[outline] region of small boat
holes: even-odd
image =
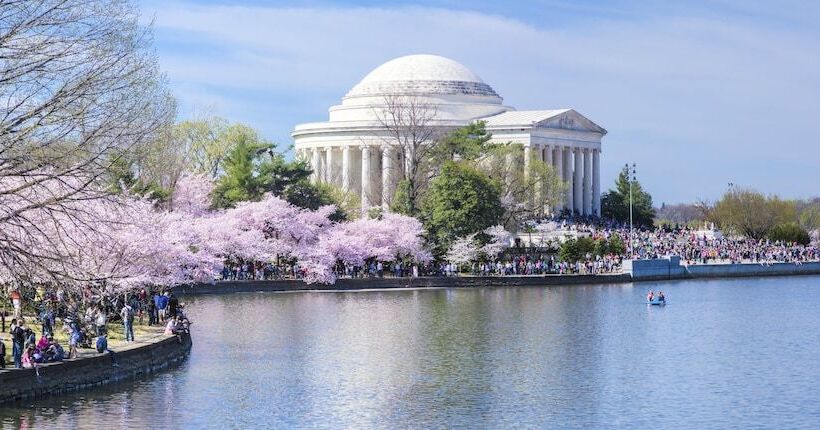
[[[666,304],[666,301],[664,300],[660,300],[660,298],[656,296],[651,300],[647,300],[647,304],[649,305],[662,306]]]

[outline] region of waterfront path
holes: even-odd
[[[77,358],[50,363],[39,364],[34,368],[15,369],[9,368],[0,371],[0,404],[29,399],[35,399],[70,392],[149,374],[176,364],[185,359],[191,348],[191,338],[189,334],[165,335],[160,328],[147,328],[133,343],[117,342],[109,347],[108,351],[99,353],[91,349],[81,349]]]

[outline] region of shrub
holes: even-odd
[[[790,223],[784,223],[777,225],[771,229],[768,235],[768,238],[773,241],[778,241],[790,243],[797,243],[803,245],[808,245],[810,242],[810,237],[807,231],[801,227],[796,223],[792,222]]]

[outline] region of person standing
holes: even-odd
[[[22,296],[18,288],[13,289],[10,294],[14,311],[14,318],[22,318]]]
[[[147,308],[149,316],[149,320],[148,325],[150,326],[158,324],[157,311],[156,302],[155,304],[156,292],[147,301]]]
[[[24,323],[21,319],[18,326],[18,319],[12,319],[10,334],[12,339],[13,352],[12,352],[14,364],[16,368],[22,368],[22,360],[23,348],[25,340],[25,331],[23,327],[21,327]]]
[[[120,313],[123,322],[126,342],[130,342],[134,341],[133,324],[134,315],[134,311],[130,304],[126,302],[123,307]]]
[[[168,297],[164,294],[159,294],[155,299],[155,301],[158,313],[158,319],[162,322],[164,322],[166,318],[166,309],[168,302]]]
[[[177,297],[172,293],[171,292],[168,301],[168,308],[169,316],[173,318],[177,316],[178,306],[179,308],[179,302]]]
[[[0,337],[0,369],[5,369],[6,365],[5,360],[6,351],[6,347],[3,341],[2,337]]]
[[[96,336],[106,336],[107,315],[105,311],[102,307],[98,307],[96,312],[95,319]]]

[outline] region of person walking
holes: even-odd
[[[124,331],[126,339],[126,342],[130,342],[134,341],[133,325],[134,315],[134,311],[130,304],[126,302],[121,310],[120,315],[122,319],[124,327]]]

